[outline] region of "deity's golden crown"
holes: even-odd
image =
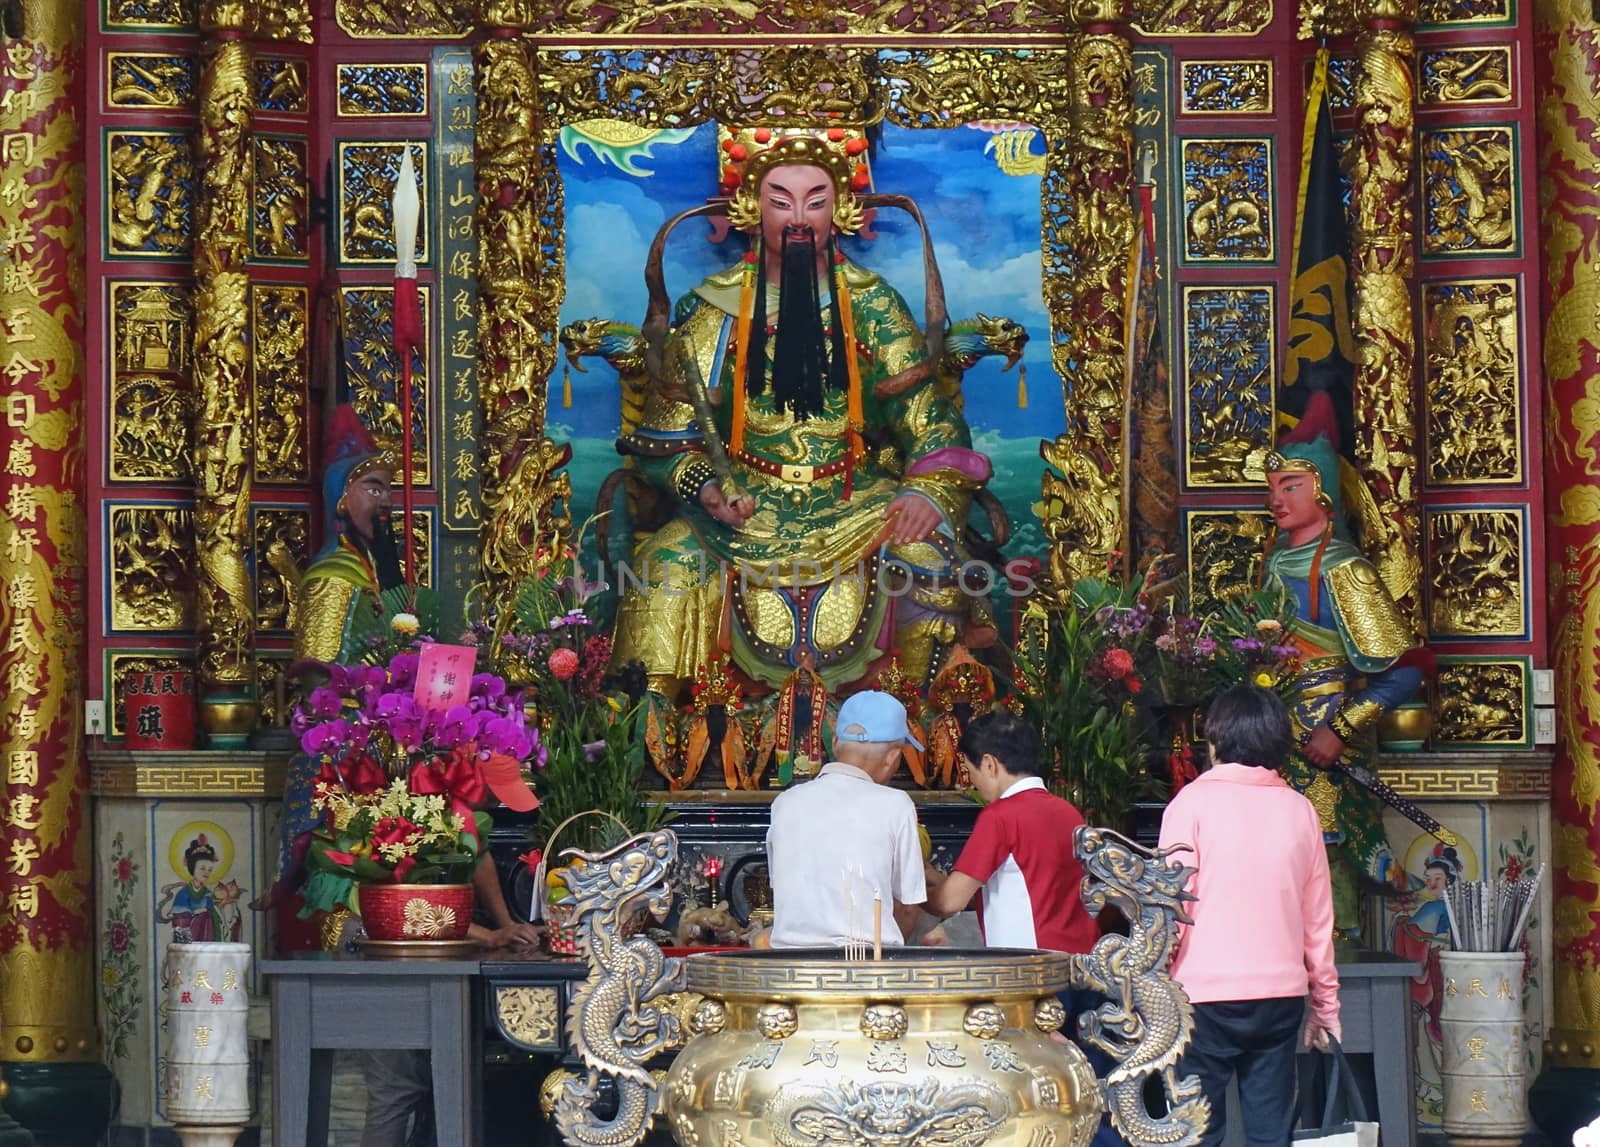
[[[759,188],[764,175],[776,166],[806,164],[820,167],[830,172],[837,194],[834,223],[842,232],[851,233],[861,225],[860,208],[853,195],[870,189],[871,179],[867,158],[868,140],[859,128],[834,127],[814,130],[798,130],[763,127],[720,130],[723,159],[721,187],[734,198],[728,213],[732,226],[747,231],[760,225]]]
[[[1323,488],[1323,476],[1321,467],[1312,459],[1288,456],[1274,449],[1267,454],[1264,465],[1265,471],[1270,474],[1303,473],[1309,475],[1313,478],[1316,502],[1326,510],[1332,511],[1335,507],[1332,498]]]

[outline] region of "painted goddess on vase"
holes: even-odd
[[[729,222],[752,235],[751,250],[741,263],[711,276],[677,302],[661,359],[662,384],[651,389],[639,428],[619,441],[619,449],[635,457],[646,480],[675,501],[675,517],[635,546],[634,569],[642,584],[626,586],[618,618],[615,658],[644,662],[653,690],[672,698],[710,660],[725,655],[748,677],[776,689],[804,666],[837,695],[897,649],[907,675],[924,682],[945,648],[992,625],[986,600],[962,593],[954,579],[966,556],[961,540],[972,498],[992,475],[989,460],[973,448],[955,384],[936,371],[928,340],[895,288],[840,253],[837,237],[860,228],[866,177],[864,136],[839,128],[815,134],[762,129],[740,131],[725,142]],[[932,341],[943,338],[943,302],[930,256],[929,291]],[[702,427],[695,402],[700,387],[715,426]]]

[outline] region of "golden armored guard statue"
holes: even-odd
[[[960,543],[972,497],[990,478],[990,461],[972,448],[957,389],[935,379],[928,343],[898,292],[876,274],[844,258],[835,239],[861,226],[866,139],[839,127],[817,134],[786,134],[770,129],[741,130],[724,143],[730,223],[754,236],[746,260],[705,280],[676,304],[660,372],[638,429],[618,442],[651,484],[677,500],[677,516],[635,547],[633,584],[625,584],[616,633],[616,659],[643,661],[653,689],[671,698],[722,650],[747,677],[778,689],[801,664],[812,665],[834,696],[896,650],[909,677],[924,682],[938,650],[959,639],[969,619],[985,624],[987,604],[961,592],[954,577],[966,558]],[[935,343],[944,336],[942,292],[931,269],[929,286]],[[696,400],[715,425],[701,425]]]
[[[1369,772],[1378,720],[1387,711],[1414,695],[1423,678],[1410,628],[1372,564],[1345,535],[1340,510],[1339,460],[1332,438],[1337,432],[1326,394],[1315,396],[1295,432],[1267,457],[1268,503],[1277,530],[1265,560],[1264,580],[1293,594],[1297,615],[1291,634],[1303,657],[1298,697],[1291,708],[1299,745],[1290,762],[1286,778],[1317,807],[1330,853],[1337,933],[1354,940],[1360,933],[1359,891],[1363,883],[1405,890],[1407,875],[1392,854],[1383,824],[1383,802],[1373,790]]]

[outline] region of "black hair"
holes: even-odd
[[[976,718],[966,725],[959,741],[959,750],[975,768],[985,754],[993,756],[1007,772],[1014,775],[1037,776],[1041,773],[1041,742],[1038,732],[1020,718],[1005,710],[998,710]]]
[[[384,512],[376,515],[373,524],[373,538],[368,550],[368,555],[373,563],[374,572],[380,591],[385,591],[405,583],[405,575],[400,557],[400,547],[395,532],[398,522],[394,515]]]
[[[840,304],[835,291],[830,298],[831,333],[824,330],[816,265],[816,240],[785,234],[782,240],[777,324],[771,364],[771,385],[776,409],[791,412],[796,419],[812,418],[824,412],[827,388],[842,389],[848,385]],[[745,383],[748,395],[764,394],[768,384],[767,328],[768,324],[767,291],[763,282],[756,292]],[[826,243],[830,263],[835,254],[831,234]],[[764,259],[764,251],[758,246],[758,261]]]
[[[1289,716],[1281,700],[1273,692],[1257,686],[1241,684],[1227,689],[1213,700],[1205,716],[1204,730],[1214,752],[1214,763],[1227,762],[1272,769],[1282,768],[1287,762],[1294,743]]]
[[[1456,848],[1442,844],[1436,848],[1434,852],[1424,863],[1424,871],[1430,868],[1438,868],[1445,874],[1447,885],[1454,884],[1461,874],[1463,865]]]
[[[185,864],[190,875],[194,875],[197,863],[202,860],[209,861],[215,863],[218,858],[216,850],[207,840],[204,834],[200,834],[187,848],[184,855]]]

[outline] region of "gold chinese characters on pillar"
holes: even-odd
[[[0,236],[0,340],[8,359],[0,422],[0,765],[4,770],[0,841],[0,1062],[95,1061],[99,1051],[94,1012],[88,776],[81,749],[85,566],[83,376],[84,151],[74,93],[80,91],[84,5],[32,2],[8,8],[4,57],[0,59]]]

